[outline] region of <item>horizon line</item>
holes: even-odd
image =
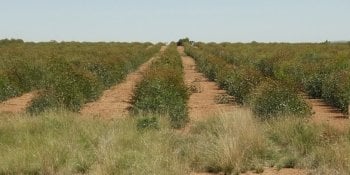
[[[143,43],[154,43],[152,44],[159,43],[167,43],[176,42],[181,39],[186,38],[190,38],[188,37],[184,37],[180,38],[177,40],[170,41],[166,41],[162,40],[163,41],[158,41],[152,40],[154,41],[140,40],[112,40],[57,40],[53,39],[47,40],[28,40],[20,38],[15,38],[9,37],[11,38],[0,38],[0,41],[7,40],[21,40],[25,43],[48,43],[52,42],[63,43],[71,43],[75,42],[80,43],[136,43],[134,42]],[[256,40],[246,41],[209,41],[193,40],[189,39],[194,42],[213,43],[244,43],[242,44],[249,43],[267,43],[265,44],[272,43],[291,43],[295,44],[302,43],[328,43],[326,42],[333,43],[349,43],[350,41],[350,40],[338,40],[308,41],[260,41]]]

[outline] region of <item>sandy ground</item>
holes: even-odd
[[[311,121],[316,123],[319,124],[327,124],[332,127],[340,131],[348,131],[350,128],[350,122],[349,117],[340,112],[340,110],[334,107],[328,105],[324,100],[320,99],[313,99],[308,96],[304,94],[302,95],[305,100],[312,108],[313,115],[312,116]]]
[[[188,133],[195,122],[196,121],[204,120],[221,113],[229,113],[235,111],[239,106],[232,103],[226,104],[218,104],[217,98],[222,97],[233,99],[233,97],[229,96],[225,91],[220,89],[218,85],[214,82],[210,81],[201,73],[196,70],[196,64],[193,58],[185,55],[183,47],[178,47],[178,52],[180,53],[184,69],[184,80],[186,85],[191,89],[192,93],[187,103],[189,110],[189,115],[190,121],[185,128],[182,129],[181,132]]]
[[[295,169],[287,168],[281,169],[279,170],[275,168],[265,168],[263,173],[260,173],[262,175],[305,175],[310,174],[305,170]],[[240,174],[243,175],[257,175],[258,173],[248,172],[246,173]]]
[[[127,116],[129,112],[129,108],[131,107],[131,102],[134,90],[136,86],[142,79],[143,75],[147,70],[151,64],[155,57],[153,57],[145,63],[140,66],[136,71],[129,74],[124,81],[103,92],[103,94],[99,100],[89,103],[85,104],[82,108],[80,112],[83,115],[98,116],[108,118],[118,118]],[[164,52],[167,46],[163,46],[159,52]]]
[[[305,170],[295,169],[288,168],[284,168],[279,170],[275,168],[266,168],[263,170],[265,171],[259,174],[262,175],[306,175],[310,174]],[[190,173],[190,175],[224,175],[224,173],[220,173],[216,174],[212,173]],[[241,175],[258,175],[259,173],[249,172],[245,172],[247,173],[241,173]]]
[[[280,170],[278,170],[275,168],[265,168],[263,173],[260,173],[262,175],[306,175],[309,173],[304,170],[294,169],[288,168],[284,168]],[[207,173],[192,173],[189,175],[225,175],[222,173],[217,174]],[[241,175],[255,175],[259,173],[248,172],[244,173],[241,173]]]
[[[21,113],[25,112],[26,108],[30,105],[31,102],[37,94],[37,92],[32,92],[24,94],[21,96],[9,99],[1,103],[0,104],[0,113]]]
[[[232,112],[237,106],[233,104],[218,104],[217,98],[222,97],[234,99],[228,96],[225,91],[220,89],[218,85],[214,82],[210,81],[201,73],[196,70],[196,64],[193,58],[184,55],[184,47],[178,47],[178,52],[182,55],[182,59],[184,70],[184,79],[185,83],[190,89],[194,89],[190,97],[188,102],[189,112],[190,119],[195,121],[204,119],[206,118],[222,112]]]

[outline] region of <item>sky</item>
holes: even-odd
[[[253,41],[264,42],[313,42],[350,40],[350,0],[0,0],[0,38],[15,38],[27,41],[119,41],[164,42],[175,41],[186,36],[195,41],[212,42],[249,42]]]

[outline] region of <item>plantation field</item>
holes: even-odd
[[[73,111],[78,111],[82,105],[90,101],[96,100],[104,90],[121,81],[126,75],[159,51],[160,45],[149,47],[153,44],[131,43],[30,43],[24,43],[20,41],[13,40],[7,41],[5,40],[0,43],[0,101],[32,91],[38,91],[39,93],[27,109],[31,113],[41,112],[49,108],[58,108],[63,107]]]
[[[31,43],[18,40],[0,40],[0,174],[185,174],[276,174],[350,174],[350,122],[348,118],[350,101],[350,44],[322,43],[289,44],[285,43],[190,43],[185,40],[167,45],[146,43],[85,43],[67,42]],[[10,107],[18,110],[5,110]]]

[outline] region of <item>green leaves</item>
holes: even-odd
[[[182,65],[180,57],[176,49],[175,45],[171,45],[160,58],[159,58],[154,62],[142,81],[138,84],[134,94],[133,101],[133,111],[136,113],[154,113],[168,115],[170,119],[172,127],[177,128],[184,126],[188,119],[186,103],[188,98],[188,94],[187,89],[183,81],[182,69]]]
[[[287,87],[282,84],[272,80],[267,80],[260,84],[253,92],[250,97],[251,101],[250,102],[251,107],[256,116],[262,119],[266,119],[274,117],[287,116],[307,116],[311,110],[304,100],[300,97],[291,88]]]
[[[350,103],[350,72],[343,70],[345,71],[335,72],[329,75],[325,81],[322,87],[322,98],[323,98],[329,103],[341,109],[343,113],[347,113],[349,109],[348,108],[348,107]]]
[[[27,111],[38,113],[50,108],[66,108],[72,111],[78,111],[84,103],[95,100],[102,94],[103,90],[121,81],[130,72],[137,68],[140,64],[144,62],[160,49],[160,45],[153,46],[149,44],[135,43],[73,43],[27,43],[3,45],[0,49],[0,101],[34,90],[41,91]]]

